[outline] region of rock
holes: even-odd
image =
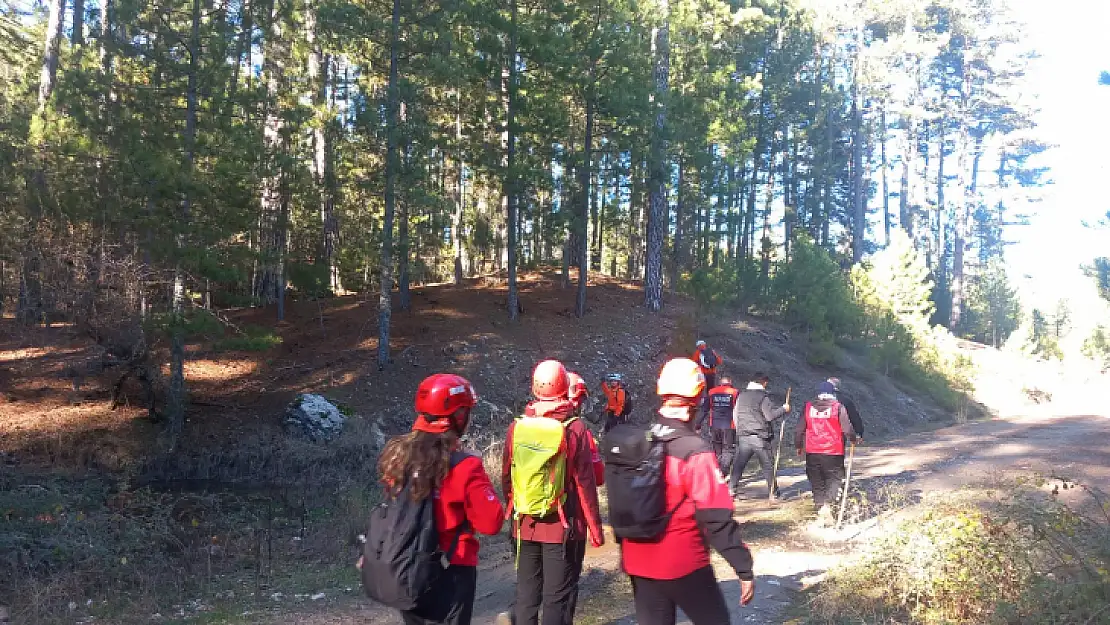
[[[314,441],[327,441],[333,439],[342,432],[346,419],[339,409],[325,398],[315,394],[301,394],[287,408],[285,412],[285,425],[290,432],[306,437]]]

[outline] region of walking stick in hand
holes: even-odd
[[[852,470],[852,466],[854,458],[855,442],[852,440],[849,455],[845,482],[840,504],[836,526],[836,531],[839,531],[843,520],[844,512],[846,505],[846,501],[851,479]]]
[[[784,415],[780,428],[780,435],[778,440],[773,470],[773,480],[772,491],[777,490],[777,471],[779,466],[781,455],[781,449],[782,441],[784,436],[786,420],[786,415]],[[790,405],[790,398],[792,387],[788,387],[785,404]]]

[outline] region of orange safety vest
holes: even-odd
[[[712,348],[710,351],[716,358],[717,362],[717,366],[711,367],[706,367],[702,366],[701,354],[705,351],[702,349],[697,349],[691,357],[691,359],[697,364],[704,374],[712,374],[716,372],[716,369],[722,361],[721,357]]]
[[[626,399],[626,392],[622,385],[618,384],[611,385],[606,382],[602,382],[602,389],[607,399],[607,405],[606,410],[615,414],[620,415],[624,407]]]

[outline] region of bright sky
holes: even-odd
[[[1107,41],[1110,24],[1110,0],[1011,0],[1028,27],[1025,37],[1042,56],[1030,73],[1030,88],[1039,96],[1042,113],[1038,121],[1044,138],[1060,146],[1046,154],[1042,163],[1052,168],[1050,175],[1056,184],[1048,190],[1046,201],[1033,209],[1038,211],[1031,226],[1013,228],[1009,236],[1019,242],[1007,252],[1008,263],[1015,278],[1032,277],[1018,281],[1026,295],[1036,297],[1038,306],[1051,309],[1050,303],[1063,296],[1083,308],[1093,303],[1094,288],[1080,274],[1079,266],[1100,255],[1110,255],[1110,230],[1096,231],[1082,227],[1082,221],[1096,221],[1110,210],[1110,193],[1106,192],[1110,176],[1110,86],[1098,86],[1099,71],[1110,71],[1110,46]]]

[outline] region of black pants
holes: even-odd
[[[725,474],[729,473],[735,453],[736,439],[736,431],[730,428],[719,428],[711,427],[711,441],[713,450],[722,472]]]
[[[477,567],[452,565],[447,569],[427,594],[422,597],[420,605],[414,610],[401,612],[403,623],[407,625],[470,625],[475,598]]]
[[[541,606],[543,615],[542,625],[572,625],[578,596],[577,588],[583,565],[585,550],[585,540],[573,540],[563,544],[542,543],[524,540],[519,545],[516,598],[514,608],[516,625],[538,625]]]
[[[844,455],[817,454],[809,453],[806,457],[806,473],[810,482],[815,505],[818,510],[826,504],[832,506],[838,503],[839,498],[845,476]]]
[[[730,617],[725,599],[718,585],[711,567],[707,566],[684,577],[672,580],[657,580],[632,576],[637,625],[676,625],[676,608],[680,608],[694,625],[729,625]]]
[[[605,414],[603,428],[603,435],[606,434],[615,427],[626,422],[627,421],[626,417],[622,417],[615,413],[607,410]]]
[[[771,449],[771,443],[757,436],[747,435],[742,435],[737,437],[736,453],[730,475],[730,490],[735,493],[746,466],[753,456],[757,458],[761,465],[768,487],[768,492],[771,493],[774,487],[773,460]]]
[[[706,386],[701,398],[700,409],[701,420],[706,419],[711,408],[709,400],[709,391],[716,386],[716,373],[705,373]]]

